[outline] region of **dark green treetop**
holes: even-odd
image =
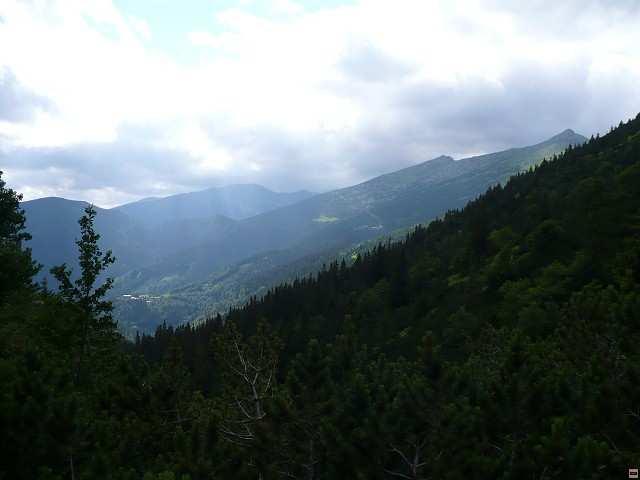
[[[19,203],[22,199],[22,195],[7,187],[5,182],[2,178],[2,170],[0,172],[0,297],[5,296],[9,291],[32,285],[31,279],[38,271],[40,267],[32,260],[30,249],[22,249],[22,243],[32,238],[25,230],[25,217]]]

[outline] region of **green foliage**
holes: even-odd
[[[22,195],[18,194],[11,189],[7,188],[4,180],[2,180],[2,173],[0,170],[0,238],[4,242],[10,242],[17,244],[22,241],[30,239],[30,235],[24,232],[25,224],[24,212],[19,207],[19,203],[22,199]]]

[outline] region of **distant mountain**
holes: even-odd
[[[154,264],[179,251],[214,241],[234,224],[235,220],[290,204],[313,195],[309,192],[277,193],[258,185],[234,185],[162,198],[148,198],[111,209],[97,208],[96,226],[101,235],[104,248],[112,249],[118,260],[108,274],[117,276],[131,270]],[[48,269],[63,262],[75,267],[77,255],[75,240],[79,235],[78,221],[88,203],[53,197],[49,197],[21,203],[27,217],[27,230],[34,236],[29,245],[33,252],[34,258],[44,266],[39,278],[48,277]]]
[[[65,263],[76,266],[77,250],[75,240],[81,235],[78,221],[88,203],[55,197],[48,197],[21,203],[21,207],[26,213],[26,229],[33,237],[26,245],[32,249],[34,258],[45,267],[39,278],[46,276],[49,268],[54,265]],[[97,208],[96,227],[102,237],[101,243],[117,253],[117,262],[108,274],[116,275],[154,260],[142,243],[138,241],[143,235],[141,229],[126,215],[117,211]]]
[[[358,185],[318,195],[294,204],[239,221],[223,234],[195,248],[186,249],[148,267],[132,271],[117,279],[116,292],[120,294],[135,292],[141,293],[168,294],[193,283],[203,282],[202,286],[188,287],[192,291],[209,292],[210,303],[220,307],[256,293],[255,286],[269,286],[270,272],[279,272],[272,277],[282,281],[284,272],[295,271],[286,265],[324,252],[337,251],[434,218],[451,209],[460,208],[491,186],[505,181],[510,177],[535,165],[572,145],[582,144],[587,140],[569,129],[535,145],[455,161],[450,157],[442,156],[427,162],[378,177]]]
[[[304,190],[290,193],[278,193],[259,185],[248,184],[206,189],[202,191],[180,194],[162,198],[147,198],[117,207],[114,210],[124,213],[146,227],[157,227],[169,222],[217,217],[222,216],[237,220],[254,216],[275,209],[292,204],[312,196],[312,193]]]

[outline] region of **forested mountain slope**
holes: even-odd
[[[90,208],[81,219],[81,276],[72,284],[68,270],[56,269],[63,288],[56,293],[37,287],[17,196],[0,181],[0,478],[19,479],[112,478],[132,480],[403,478],[476,479],[624,478],[629,467],[640,464],[640,353],[640,116],[603,137],[571,150],[502,186],[493,187],[477,200],[410,234],[405,242],[381,246],[361,256],[351,267],[334,264],[315,277],[280,286],[263,298],[195,328],[159,328],[156,335],[128,344],[118,334],[103,297],[109,285],[95,281],[111,257],[102,251]]]
[[[208,276],[205,281],[188,284],[159,295],[153,293],[130,296],[123,295],[119,284],[114,290],[122,295],[113,295],[114,315],[118,320],[121,332],[132,340],[136,334],[152,333],[159,324],[175,326],[188,322],[199,323],[218,312],[226,312],[229,308],[243,305],[253,296],[260,296],[270,290],[273,286],[316,273],[332,262],[343,260],[350,265],[357,256],[372,249],[381,241],[400,241],[415,227],[407,227],[378,238],[342,247],[335,247],[305,255],[295,248],[265,252],[258,254],[217,270]]]
[[[358,185],[318,195],[306,200],[241,221],[196,248],[189,248],[147,267],[130,271],[116,279],[115,291],[119,294],[147,294],[158,296],[150,306],[120,301],[117,309],[124,326],[145,329],[154,315],[173,324],[192,319],[212,310],[225,310],[299,272],[301,262],[313,267],[322,263],[314,259],[329,259],[332,252],[336,254],[357,245],[430,220],[450,209],[461,207],[493,185],[505,181],[511,176],[536,164],[569,146],[583,143],[587,139],[569,130],[535,145],[455,161],[449,157],[442,157],[378,177]],[[136,323],[131,313],[139,314],[144,321]]]
[[[227,418],[250,422],[252,435],[238,449],[238,468],[303,476],[313,464],[313,478],[481,478],[615,478],[640,461],[639,381],[640,261],[640,115],[602,138],[594,139],[510,180],[505,186],[496,186],[461,210],[455,210],[409,235],[404,243],[380,246],[348,267],[334,264],[316,276],[278,287],[269,294],[229,313],[223,327],[220,317],[198,327],[162,328],[137,342],[137,349],[154,363],[178,347],[197,388],[238,399],[243,380],[230,359],[209,356],[212,339],[236,338],[235,325],[248,338],[244,352],[268,372],[270,363],[258,354],[269,345],[278,352],[277,386],[266,392],[259,420],[231,406]],[[281,345],[268,334],[265,325],[281,339]]]

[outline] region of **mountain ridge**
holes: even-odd
[[[273,270],[275,277],[282,279],[283,261],[293,263],[321,252],[341,251],[350,246],[388,235],[397,230],[428,221],[444,213],[448,209],[459,208],[491,186],[507,180],[510,176],[522,171],[561,151],[570,144],[581,143],[585,138],[576,134],[564,138],[557,136],[534,145],[458,160],[444,156],[377,177],[353,186],[317,195],[306,200],[240,221],[223,236],[212,242],[173,254],[157,264],[133,271],[115,281],[116,294],[142,293],[166,295],[183,286],[192,284],[203,292],[208,291],[213,304],[224,307],[220,294],[234,302],[257,292],[244,290],[240,298],[227,288],[236,289],[247,282],[255,284],[253,271],[263,279]],[[230,277],[222,272],[236,263],[244,264]],[[210,287],[198,288],[199,282],[209,283]],[[284,250],[291,252],[282,255],[275,252]],[[261,252],[272,252],[262,259]],[[244,259],[255,258],[247,265]]]
[[[234,184],[221,187],[213,187],[193,192],[182,193],[160,198],[142,200],[125,204],[114,208],[129,215],[148,226],[159,225],[169,220],[206,218],[219,214],[237,220],[247,218],[277,208],[291,204],[310,197],[313,193],[303,190],[292,192],[276,192],[257,184]]]
[[[262,213],[234,219],[217,210],[221,197],[219,187],[157,199],[146,199],[110,209],[100,209],[96,221],[105,249],[110,248],[119,260],[110,274],[115,276],[113,295],[136,294],[169,295],[178,288],[217,278],[212,299],[229,288],[239,289],[229,297],[236,302],[253,293],[241,285],[259,285],[252,279],[256,274],[265,279],[274,271],[274,278],[284,278],[280,272],[289,270],[285,261],[293,264],[307,258],[311,264],[317,264],[312,259],[323,252],[338,252],[432,219],[450,209],[460,208],[488,188],[564,150],[568,145],[585,142],[585,138],[568,129],[537,144],[457,160],[445,155],[373,178],[352,186],[311,196],[306,191],[280,195],[258,185],[228,186],[221,189],[250,192],[248,200],[255,207],[265,194],[270,201],[290,203],[279,207],[261,204]],[[75,266],[74,240],[80,233],[76,222],[87,202],[55,198],[26,201],[21,204],[27,213],[27,227],[35,237],[32,243],[35,258],[45,265],[43,278],[50,266],[65,262]],[[219,273],[236,264],[246,265],[221,278]],[[188,320],[177,314],[169,323]],[[46,215],[33,213],[51,207]]]

